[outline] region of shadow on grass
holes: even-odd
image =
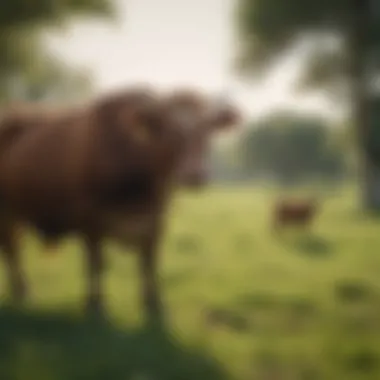
[[[304,295],[276,296],[272,294],[246,293],[236,297],[236,308],[245,315],[249,316],[252,327],[257,331],[270,331],[282,334],[287,333],[294,333],[303,332],[315,322],[319,316],[319,312],[313,300]]]
[[[200,252],[202,248],[202,242],[199,238],[199,237],[188,234],[182,234],[176,237],[175,248],[178,253],[183,254],[195,254]]]
[[[375,294],[374,289],[372,289],[370,285],[364,282],[356,280],[342,280],[335,284],[335,298],[340,302],[348,304],[351,303],[368,302],[373,301]]]
[[[347,209],[346,213],[340,213],[344,215],[342,215],[342,221],[357,222],[379,222],[380,220],[380,209],[367,210],[362,208],[353,208],[348,210]]]
[[[48,312],[27,312],[3,307],[0,311],[0,379],[13,380],[102,380],[185,379],[225,379],[226,375],[214,360],[198,352],[184,347],[164,327],[150,326],[133,330],[123,330],[104,322],[96,321],[87,321],[74,316]]]
[[[211,327],[223,326],[227,327],[236,332],[246,333],[251,327],[249,319],[242,314],[238,312],[229,309],[223,308],[216,308],[209,310],[205,316],[207,324]]]
[[[313,235],[303,235],[305,236],[300,236],[293,240],[293,243],[296,249],[301,253],[307,255],[311,257],[326,257],[331,256],[334,252],[334,247],[332,243],[326,239],[319,236]]]

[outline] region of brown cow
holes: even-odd
[[[306,227],[310,226],[314,218],[318,208],[318,204],[316,200],[312,199],[296,200],[279,200],[275,206],[273,218],[273,224],[274,230],[278,232],[280,228],[289,225]]]
[[[16,226],[24,223],[34,227],[47,244],[54,245],[63,237],[73,233],[81,236],[85,244],[88,261],[88,290],[87,303],[90,310],[100,311],[102,307],[102,291],[103,257],[101,245],[104,238],[110,237],[126,244],[130,244],[139,251],[139,266],[142,279],[142,299],[148,314],[152,316],[160,313],[160,299],[157,281],[157,251],[163,231],[165,214],[170,202],[172,192],[178,184],[202,183],[205,179],[205,161],[211,136],[217,130],[236,123],[239,119],[237,110],[231,105],[213,101],[190,90],[177,91],[167,96],[159,96],[149,89],[132,89],[101,98],[89,107],[70,112],[56,113],[25,110],[4,116],[0,133],[0,240],[8,270],[10,287],[14,298],[20,302],[26,294],[26,284],[21,270],[17,241]]]

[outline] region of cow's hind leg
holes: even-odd
[[[85,242],[86,242],[87,254],[87,270],[88,268],[87,277],[88,282],[87,301],[87,311],[91,314],[102,314],[104,305],[103,304],[102,279],[104,270],[103,253],[101,247],[101,243],[99,239],[91,238],[88,237]]]
[[[142,241],[141,251],[139,253],[139,265],[142,284],[142,299],[145,310],[149,318],[155,320],[159,320],[163,317],[162,312],[162,306],[159,285],[157,276],[158,276],[157,265],[158,267],[158,248],[161,235],[161,228],[155,228],[154,231]]]
[[[18,304],[22,303],[26,297],[27,291],[26,280],[21,268],[21,259],[18,244],[18,232],[16,226],[2,225],[0,227],[0,241],[8,278],[8,283],[12,298],[12,300]]]

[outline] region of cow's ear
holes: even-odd
[[[98,122],[106,129],[116,128],[119,132],[123,131],[123,134],[134,141],[141,143],[154,142],[161,134],[163,124],[160,109],[160,105],[157,99],[146,96],[137,96],[133,94],[129,96],[115,96],[102,99],[96,106],[96,111]]]
[[[127,129],[132,129],[142,123],[145,115],[145,105],[132,102],[132,101],[124,96],[116,95],[112,96],[109,96],[98,101],[95,107],[95,113],[99,123],[106,128],[109,128],[113,126],[121,127]]]
[[[164,134],[166,126],[165,120],[160,108],[157,104],[152,104],[149,106],[143,107],[134,110],[127,114],[126,117],[129,122],[128,128],[128,132],[134,139],[141,143],[154,143],[158,141]]]

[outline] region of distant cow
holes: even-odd
[[[101,245],[104,238],[109,237],[130,245],[139,251],[139,268],[142,279],[142,297],[147,313],[152,316],[160,313],[160,299],[157,281],[157,251],[164,228],[164,219],[174,189],[180,185],[199,185],[207,179],[207,168],[206,164],[211,137],[214,132],[239,122],[240,115],[233,105],[210,99],[192,90],[179,90],[163,96],[150,89],[135,88],[102,97],[90,105],[79,109],[61,112],[34,110],[27,106],[12,110],[3,116],[0,128],[0,241],[8,270],[10,289],[15,300],[22,301],[26,294],[26,282],[20,267],[17,232],[19,224],[26,224],[34,228],[47,244],[54,245],[62,238],[70,234],[81,235],[85,244],[88,261],[88,290],[87,303],[89,310],[98,311],[102,309],[102,277],[104,266]]]
[[[274,230],[278,232],[281,227],[288,226],[296,226],[309,227],[313,221],[316,213],[318,209],[318,205],[317,201],[313,199],[301,200],[288,200],[282,199],[276,203],[274,210],[273,217],[273,226]]]

